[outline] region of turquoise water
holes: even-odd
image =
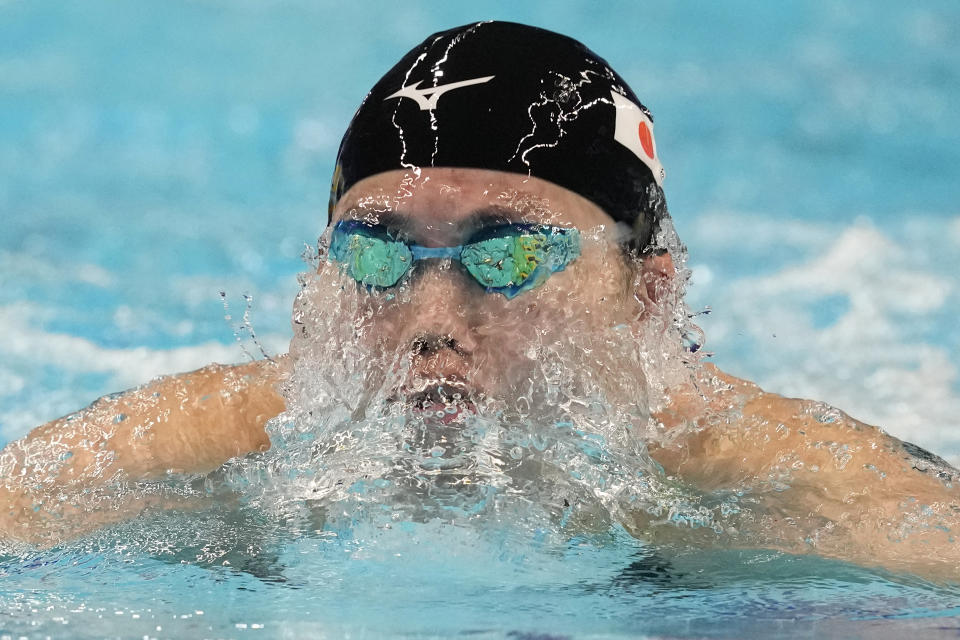
[[[903,637],[910,632],[925,638],[955,637],[958,592],[811,558],[786,558],[762,551],[670,557],[653,553],[624,538],[605,541],[578,539],[556,546],[495,531],[477,532],[440,524],[406,526],[405,530],[362,532],[363,542],[298,532],[296,541],[261,538],[254,522],[225,524],[214,515],[199,520],[210,529],[190,534],[173,524],[171,531],[194,544],[174,554],[137,548],[139,525],[122,528],[114,547],[105,540],[88,543],[95,551],[52,552],[5,565],[1,633],[37,637],[260,637],[377,638],[381,637],[552,638],[697,637],[736,638]]]
[[[670,207],[693,268],[691,307],[712,309],[700,319],[717,365],[781,393],[820,399],[959,462],[960,257],[960,10],[954,2],[603,3],[522,4],[253,2],[0,2],[0,397],[0,444],[111,391],[139,384],[158,374],[245,359],[223,310],[222,290],[235,319],[252,295],[251,320],[270,351],[285,351],[301,253],[325,226],[328,181],[339,136],[367,88],[407,49],[431,32],[485,17],[518,20],[569,33],[607,57],[655,114]],[[385,533],[312,532],[297,525],[260,524],[257,514],[211,512],[201,517],[133,523],[66,549],[7,558],[0,565],[0,634],[42,636],[376,637],[385,634],[533,638],[655,635],[737,637],[956,634],[955,591],[833,563],[748,552],[677,557],[623,539],[544,542],[519,530],[473,531],[424,524]],[[175,553],[144,533],[167,526]]]

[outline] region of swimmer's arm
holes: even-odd
[[[755,540],[759,545],[794,553],[812,553],[866,565],[948,579],[960,578],[960,544],[954,539],[960,532],[960,478],[955,470],[933,456],[825,405],[761,392],[758,388],[738,382],[734,391],[745,400],[741,418],[735,426],[707,428],[680,445],[654,453],[669,474],[682,477],[703,490],[746,489],[747,501],[754,501],[738,535]]]
[[[275,389],[283,374],[284,359],[277,362],[258,361],[236,366],[212,365],[190,373],[161,378],[139,388],[101,398],[83,410],[39,427],[0,452],[0,534],[24,539],[24,525],[40,517],[37,503],[51,504],[51,495],[68,510],[71,496],[123,481],[149,481],[163,478],[168,473],[192,474],[209,472],[231,458],[270,447],[264,428],[266,421],[284,411],[284,402]]]
[[[232,366],[214,364],[193,372],[160,378],[142,387],[101,398],[83,410],[34,429],[27,437],[8,446],[0,456],[0,460],[21,459],[21,468],[58,467],[57,476],[61,481],[101,482],[119,472],[127,479],[155,479],[168,472],[197,473],[211,471],[230,458],[270,447],[263,425],[270,419],[284,410],[284,402],[275,389],[282,373],[282,365],[265,360]],[[51,457],[65,457],[65,463],[60,465]]]

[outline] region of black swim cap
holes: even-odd
[[[538,28],[507,22],[481,22],[434,34],[404,56],[367,94],[341,141],[331,192],[331,209],[350,187],[364,178],[390,170],[421,167],[457,167],[489,169],[530,175],[556,184],[588,198],[616,220],[633,226],[632,246],[642,250],[648,249],[658,222],[667,215],[661,184],[664,174],[656,152],[651,115],[620,76],[604,60],[574,39]]]

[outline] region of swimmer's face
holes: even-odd
[[[581,235],[581,255],[537,287],[509,299],[500,293],[489,293],[457,262],[450,259],[418,260],[395,287],[371,290],[347,279],[340,264],[327,260],[320,265],[320,276],[346,279],[343,296],[359,296],[358,305],[347,305],[358,317],[346,319],[360,328],[356,338],[376,353],[406,353],[410,367],[400,391],[406,396],[435,392],[437,385],[470,395],[493,396],[504,393],[521,393],[537,363],[536,349],[561,342],[569,335],[585,335],[638,321],[648,300],[645,287],[636,287],[637,274],[619,243],[621,230],[604,211],[579,195],[545,181],[516,174],[472,169],[424,168],[418,176],[404,171],[385,172],[356,183],[340,201],[332,214],[331,225],[343,220],[359,220],[389,229],[406,242],[427,247],[447,247],[463,244],[485,227],[516,223],[578,229]]]

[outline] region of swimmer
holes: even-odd
[[[642,539],[816,554],[872,566],[955,579],[960,573],[958,472],[933,455],[817,402],[780,397],[701,362],[682,300],[681,247],[672,234],[652,116],[622,78],[584,45],[558,34],[511,23],[487,21],[432,35],[402,58],[370,91],[351,122],[340,146],[331,192],[330,225],[323,236],[316,275],[305,279],[292,314],[294,337],[288,355],[237,365],[213,365],[100,399],[83,410],[39,427],[0,452],[0,534],[9,541],[49,545],[132,516],[149,507],[182,507],[175,496],[124,491],[124,486],[212,472],[230,460],[270,450],[268,422],[297,403],[309,403],[314,378],[359,420],[380,392],[388,402],[447,411],[453,424],[464,415],[510,405],[503,399],[526,396],[531,412],[560,411],[556,388],[599,389],[621,409],[618,437],[654,460],[661,477],[707,495],[741,494],[741,513],[722,531],[684,529],[646,511],[627,514],[621,524]],[[577,347],[576,369],[547,369],[547,352]],[[362,365],[378,354],[399,354],[397,370]],[[317,354],[339,353],[337,361],[323,361]],[[316,350],[323,339],[334,347]]]

